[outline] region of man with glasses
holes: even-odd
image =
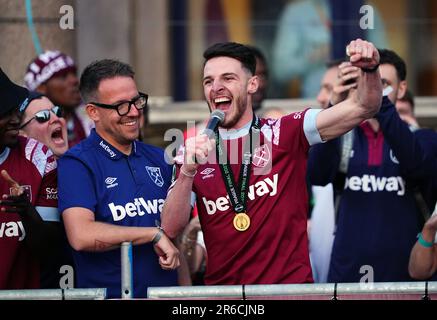
[[[57,207],[56,162],[50,150],[44,145],[33,139],[27,139],[18,135],[21,117],[18,106],[24,105],[29,93],[26,89],[14,84],[0,68],[0,196],[0,289],[30,289],[50,286],[49,279],[40,274],[45,271],[46,262],[57,249],[60,237],[59,217]]]
[[[80,90],[89,116],[96,124],[89,137],[68,151],[59,161],[59,208],[62,213],[68,239],[73,249],[73,256],[76,268],[78,287],[101,287],[108,288],[107,295],[110,299],[120,297],[121,287],[120,244],[127,241],[132,242],[133,274],[133,296],[145,298],[147,286],[177,286],[177,274],[174,270],[179,264],[179,252],[162,230],[156,227],[171,179],[172,172],[171,166],[165,163],[163,150],[137,141],[139,133],[141,114],[147,106],[148,95],[138,92],[134,79],[134,73],[129,65],[113,60],[101,60],[93,63],[86,67],[81,77]]]

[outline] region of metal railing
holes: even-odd
[[[0,290],[0,300],[102,300],[106,298],[106,288],[93,288],[91,289],[39,289],[17,290]]]
[[[211,286],[177,287],[148,287],[148,299],[177,299],[181,300],[194,299],[230,299],[253,300],[265,299],[266,300],[283,300],[287,299],[292,300],[351,300],[349,299],[359,300],[363,299],[370,300],[402,300],[437,299],[437,282],[380,282],[376,283],[350,283],[302,284],[264,285]]]

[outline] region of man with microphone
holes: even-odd
[[[252,96],[258,88],[258,79],[255,75],[255,58],[248,47],[235,43],[222,43],[214,45],[204,52],[205,59],[203,83],[205,97],[211,111],[220,110],[224,112],[224,118],[211,140],[206,133],[187,140],[184,154],[176,157],[179,167],[178,176],[170,189],[162,213],[162,226],[169,237],[176,237],[188,222],[192,205],[197,204],[208,256],[205,284],[212,285],[293,283],[313,282],[308,254],[308,241],[306,231],[308,204],[305,183],[306,165],[308,150],[311,145],[332,139],[348,131],[365,119],[372,117],[378,111],[382,97],[382,85],[378,71],[379,55],[372,43],[358,39],[350,43],[347,48],[351,63],[362,69],[356,95],[326,110],[308,109],[285,116],[277,120],[260,119],[254,115],[252,108]]]

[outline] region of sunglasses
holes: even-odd
[[[50,109],[47,109],[41,110],[35,113],[33,117],[23,124],[20,128],[21,130],[33,120],[35,119],[38,123],[44,123],[50,120],[50,111],[52,112],[59,118],[63,117],[63,115],[62,108],[58,106],[55,106]]]
[[[89,102],[89,103],[102,108],[111,109],[115,109],[120,117],[128,114],[131,110],[131,106],[134,105],[137,110],[141,110],[147,107],[148,97],[148,95],[140,92],[138,96],[129,101],[123,101],[119,103],[115,104],[106,104],[94,102]]]

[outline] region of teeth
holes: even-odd
[[[129,122],[123,123],[123,125],[131,126],[136,124],[138,122],[136,121],[133,121]]]
[[[227,102],[231,100],[230,99],[225,97],[220,97],[222,98],[218,98],[214,99],[214,102],[217,103]]]

